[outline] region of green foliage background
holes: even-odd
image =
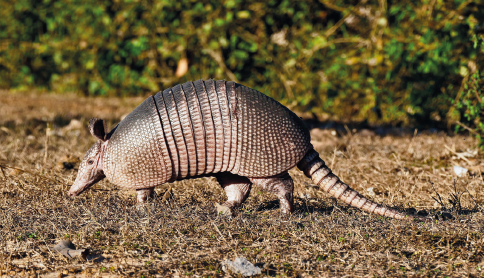
[[[276,1],[144,0],[15,0],[0,0],[0,87],[21,90],[37,88],[62,92],[75,91],[90,95],[135,95],[152,93],[184,81],[209,78],[234,80],[259,90],[294,109],[333,115],[335,119],[397,125],[428,125],[462,122],[472,129],[476,126],[474,119],[465,117],[466,109],[463,105],[465,85],[478,72],[484,72],[483,58],[484,50],[474,46],[482,41],[484,30],[484,4],[480,1],[450,0],[399,1],[383,0],[343,1],[338,0],[302,1],[280,0]],[[188,61],[188,70],[181,76],[174,75],[181,61]]]
[[[466,75],[463,81],[463,87],[461,91],[460,90],[455,100],[452,100],[454,115],[461,118],[460,120],[455,120],[456,124],[456,132],[466,129],[477,137],[480,148],[484,150],[484,72],[481,67],[472,74]],[[484,39],[475,35],[471,38],[474,43],[474,48],[478,50],[480,55],[476,62],[480,65],[484,65]]]

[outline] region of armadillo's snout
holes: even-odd
[[[71,197],[75,197],[77,196],[93,185],[95,183],[74,183],[74,186],[73,184],[68,192],[68,195]]]
[[[77,193],[70,190],[68,193],[69,196],[72,197],[76,197],[78,194]]]
[[[80,182],[76,181],[71,187],[69,191],[68,190],[68,195],[71,197],[75,197],[77,196],[93,185],[95,182],[86,183],[84,182]]]
[[[103,172],[102,171],[98,171],[95,175],[92,176],[87,179],[81,177],[81,178],[78,177],[68,192],[68,194],[71,198],[77,196],[101,180],[105,178],[105,176]]]

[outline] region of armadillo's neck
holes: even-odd
[[[104,169],[104,163],[106,152],[107,147],[109,140],[105,140],[101,145],[101,149],[100,152],[101,152],[99,161],[98,162],[98,168],[105,170]]]

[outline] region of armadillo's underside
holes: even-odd
[[[173,87],[148,98],[122,121],[118,125],[112,132],[104,159],[104,173],[115,184],[132,189],[152,187],[167,182],[189,177],[220,172],[228,172],[248,177],[269,177],[282,173],[295,166],[311,148],[309,132],[299,118],[292,112],[274,100],[250,88],[231,82],[209,80],[205,81],[198,80]]]

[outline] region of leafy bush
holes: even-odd
[[[452,104],[450,99],[455,100],[471,64],[481,67],[476,61],[478,52],[469,36],[483,31],[484,7],[482,3],[460,0],[405,1],[363,0],[336,1],[282,0],[257,1],[228,0],[222,1],[200,0],[159,1],[143,0],[62,0],[20,0],[14,1],[0,0],[0,87],[22,90],[40,88],[58,92],[78,91],[88,95],[134,95],[151,93],[184,81],[210,78],[235,80],[261,91],[291,107],[312,112],[330,114],[336,119],[376,123],[426,125],[445,123],[448,119]]]
[[[461,129],[466,129],[477,137],[480,148],[484,150],[484,95],[483,91],[484,83],[484,72],[483,68],[484,62],[484,36],[477,37],[475,34],[472,39],[474,46],[479,52],[479,58],[477,62],[480,66],[478,70],[477,65],[471,66],[474,73],[464,72],[466,76],[463,83],[462,93],[458,95],[455,106],[457,108],[456,115],[462,119],[456,121],[458,125],[456,125],[456,133]]]

